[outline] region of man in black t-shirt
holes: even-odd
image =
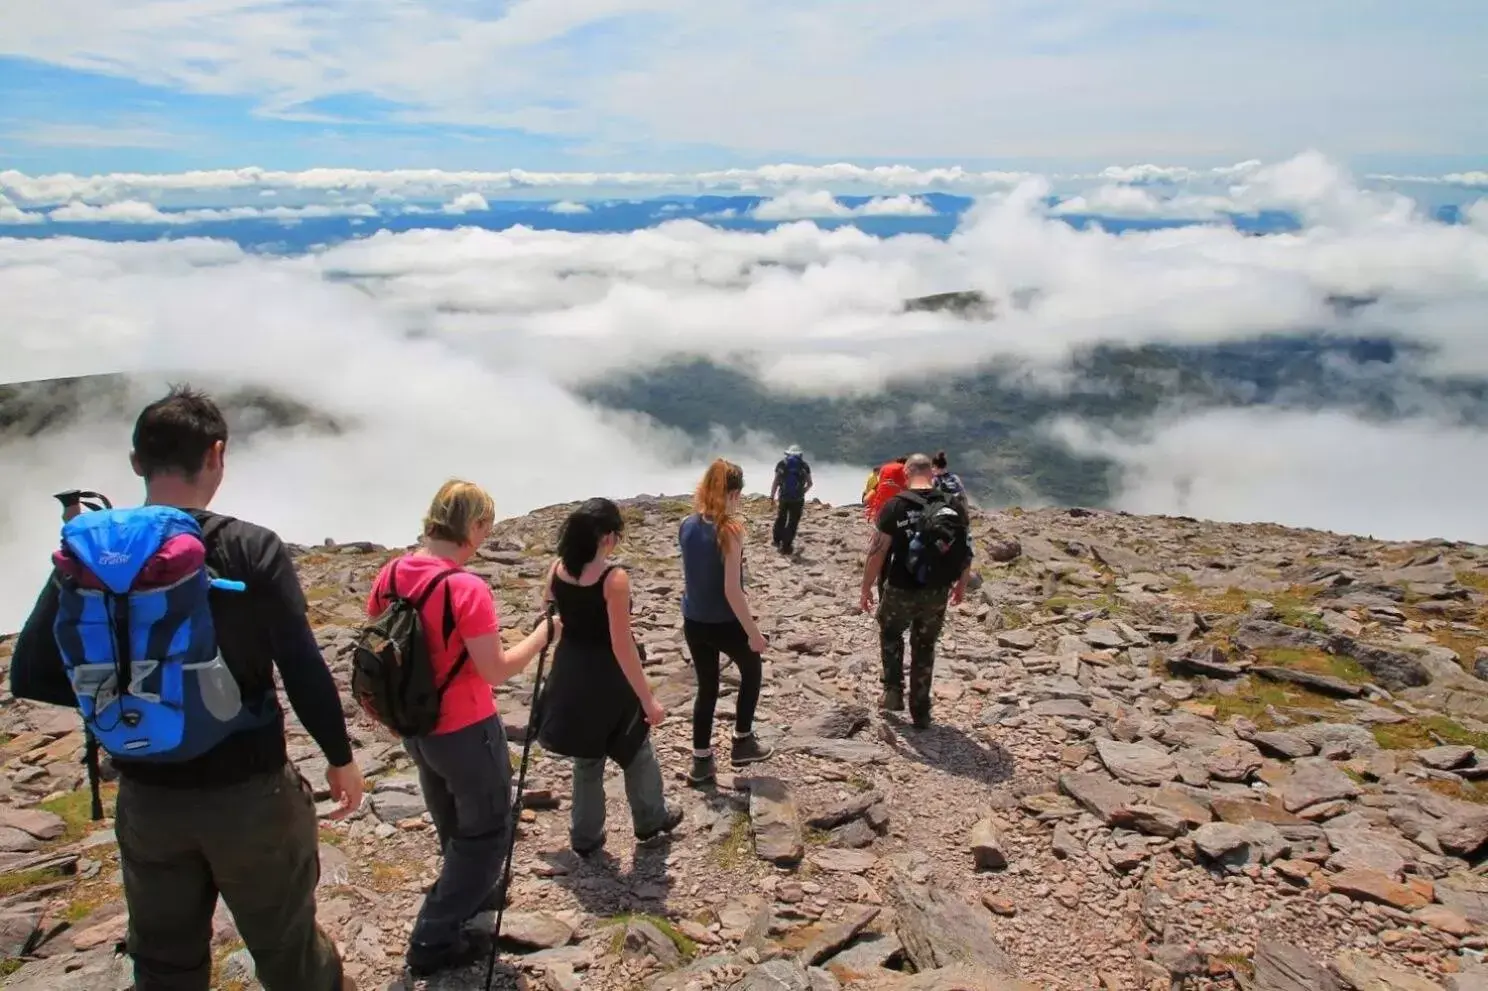
[[[962,602],[973,556],[965,507],[951,501],[936,488],[932,462],[925,454],[914,454],[905,461],[907,488],[886,502],[879,513],[862,580],[859,605],[865,614],[873,610],[873,591],[881,575],[885,575],[877,617],[880,628],[884,688],[883,709],[900,712],[904,707],[904,634],[909,633],[911,659],[910,682],[910,712],[916,728],[929,727],[935,646],[943,627],[947,605]],[[926,567],[924,550],[914,545],[925,537],[920,528],[924,515],[945,512],[943,531],[954,534],[954,541],[946,546],[943,566]]]
[[[213,400],[180,386],[141,412],[134,429],[131,462],[145,483],[147,505],[173,506],[189,513],[202,528],[207,564],[218,577],[244,583],[241,592],[211,592],[210,611],[217,647],[241,697],[245,725],[199,756],[181,761],[145,760],[112,755],[119,777],[115,826],[129,918],[126,946],[133,959],[136,991],[207,988],[211,966],[212,919],[219,891],[230,910],[266,991],[355,991],[334,946],[315,921],[319,839],[312,787],[288,761],[284,722],[273,679],[276,666],[295,712],[328,759],[327,785],[340,806],[331,817],[343,818],[360,807],[364,782],[353,757],[337,689],[307,620],[307,605],[289,552],[274,531],[205,509],[223,480],[227,425]],[[54,571],[16,642],[9,676],[13,696],[77,708],[78,704],[53,630],[61,599]]]

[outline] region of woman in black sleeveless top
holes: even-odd
[[[626,570],[608,563],[622,535],[624,522],[617,506],[608,499],[590,499],[569,517],[558,534],[559,560],[551,567],[545,597],[556,604],[563,630],[555,649],[553,671],[539,709],[539,742],[548,752],[573,758],[573,793],[570,841],[575,852],[587,855],[603,846],[605,838],[605,797],[602,779],[607,758],[623,768],[635,835],[642,844],[671,832],[684,816],[665,802],[660,768],[648,732],[665,717],[644,675],[630,623],[630,581]]]

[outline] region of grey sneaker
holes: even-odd
[[[765,747],[760,744],[755,736],[751,733],[748,737],[735,737],[732,742],[731,765],[736,768],[744,766],[751,763],[765,761],[773,755],[773,748]]]
[[[700,757],[693,755],[691,764],[691,768],[687,776],[687,781],[693,785],[700,785],[716,780],[716,765],[714,756]]]

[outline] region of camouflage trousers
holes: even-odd
[[[908,631],[910,651],[909,706],[912,715],[929,717],[935,648],[944,624],[950,590],[946,588],[905,589],[884,585],[877,617],[880,628],[884,686],[888,690],[902,692],[904,685],[904,635]]]

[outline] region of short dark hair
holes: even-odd
[[[183,384],[172,385],[166,396],[146,406],[137,419],[132,440],[134,453],[144,477],[148,479],[161,472],[178,472],[193,479],[202,469],[208,452],[217,441],[226,442],[228,438],[227,424],[217,404],[203,392]]]

